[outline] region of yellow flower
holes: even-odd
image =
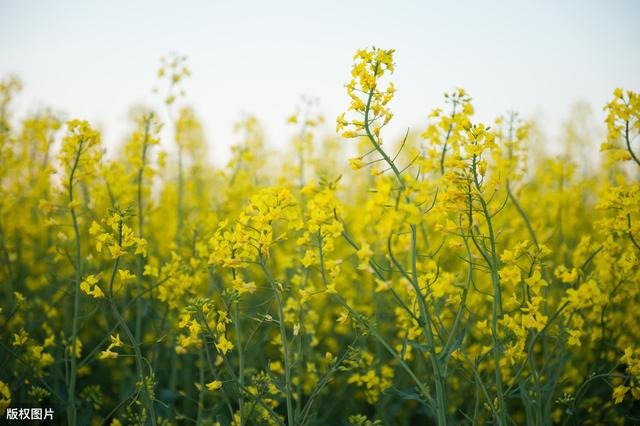
[[[360,262],[356,269],[363,270],[368,270],[369,266],[368,263],[372,256],[373,252],[370,247],[368,243],[364,242],[356,253],[356,254]]]
[[[630,389],[630,387],[622,385],[615,387],[613,392],[612,399],[613,399],[615,404],[618,404],[622,402],[626,394]]]
[[[124,269],[119,269],[118,271],[119,277],[122,282],[124,282],[132,280],[136,278],[137,277],[128,270]]]
[[[282,362],[278,361],[272,361],[268,362],[269,370],[276,374],[283,375],[284,373],[284,369],[282,365]]]
[[[304,256],[301,261],[302,265],[306,268],[308,268],[312,265],[314,265],[317,261],[317,256],[314,250],[307,250]]]
[[[97,299],[100,298],[104,298],[105,295],[104,294],[100,287],[96,285],[93,290],[89,294],[93,296],[93,297]]]
[[[103,230],[102,229],[102,228],[97,222],[93,221],[91,226],[89,230],[90,235],[96,235]]]
[[[222,382],[218,380],[215,380],[211,382],[206,384],[206,388],[210,391],[216,391],[222,388]]]
[[[217,350],[223,354],[226,355],[226,353],[234,347],[232,343],[226,339],[225,335],[221,335],[218,340],[218,343],[215,344]]]
[[[13,346],[23,346],[27,341],[29,337],[28,333],[23,329],[25,328],[21,328],[19,332],[14,334],[14,337]]]
[[[118,357],[118,353],[112,351],[108,349],[100,352],[98,356],[98,359],[114,359]]]
[[[11,397],[11,393],[8,385],[2,381],[0,381],[0,415],[3,415],[6,408],[10,406],[12,400]]]
[[[377,278],[374,279],[374,280],[376,284],[375,290],[374,291],[378,293],[386,291],[390,289],[391,287],[391,282],[389,281],[384,281]]]
[[[519,283],[521,279],[521,271],[517,265],[507,267],[503,268],[499,271],[499,276],[501,280],[507,283],[510,282],[515,285]]]
[[[102,298],[105,296],[102,290],[97,284],[99,280],[95,275],[89,275],[81,282],[80,287],[81,291],[90,296],[97,298]]]
[[[488,324],[488,320],[484,320],[482,321],[478,321],[476,325],[478,330],[483,333],[487,333],[489,330]]]
[[[582,334],[581,331],[577,330],[569,330],[568,332],[569,336],[568,343],[571,346],[575,346],[580,347],[581,343],[580,338]]]
[[[154,267],[150,265],[145,265],[144,268],[143,272],[143,276],[159,277],[158,276],[158,268]]]
[[[539,270],[535,270],[532,275],[524,280],[527,285],[534,288],[548,286],[548,283],[544,280],[542,278],[541,274]]]
[[[113,347],[122,347],[123,343],[120,338],[119,333],[114,337],[112,334],[110,337]]]
[[[367,164],[360,158],[350,158],[349,161],[350,167],[354,170],[358,170],[365,166]]]
[[[125,252],[120,245],[116,244],[113,244],[108,247],[110,252],[113,259],[116,259],[126,254],[126,250]]]
[[[239,276],[232,281],[232,285],[235,290],[241,295],[246,293],[251,294],[255,292],[257,288],[255,282],[246,282]]]
[[[144,257],[148,256],[147,255],[147,251],[146,249],[147,245],[147,241],[145,239],[137,238],[135,240],[136,248],[134,252],[135,255],[140,254]]]
[[[75,351],[74,350],[76,359],[77,358],[80,358],[82,353],[83,346],[83,342],[79,339],[81,338],[76,338]],[[71,347],[68,348],[71,349]]]

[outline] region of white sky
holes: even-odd
[[[556,135],[575,100],[585,100],[593,106],[598,118],[602,117],[601,109],[616,86],[640,90],[640,1],[455,1],[422,2],[378,1],[168,1],[64,1],[0,0],[0,77],[12,72],[20,76],[26,86],[17,103],[20,114],[49,105],[69,116],[89,119],[103,129],[103,138],[109,145],[121,142],[128,130],[127,112],[132,103],[161,103],[150,91],[155,86],[159,57],[173,51],[186,54],[193,75],[186,85],[187,98],[204,123],[213,158],[223,161],[234,138],[231,125],[244,113],[254,113],[261,119],[272,146],[284,146],[292,130],[284,122],[303,94],[319,97],[328,122],[327,131],[333,131],[335,117],[346,107],[348,101],[343,85],[348,81],[354,50],[371,45],[396,49],[397,70],[393,78],[399,91],[391,105],[396,115],[391,133],[399,136],[405,128],[423,129],[428,111],[443,104],[442,94],[460,85],[474,96],[478,119],[488,120],[513,108],[526,117],[536,117],[550,136]]]

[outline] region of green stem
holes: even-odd
[[[178,150],[178,174],[177,215],[176,242],[179,243],[181,237],[183,222],[183,189],[184,185],[183,170],[183,150],[181,145],[179,145]]]
[[[427,388],[418,378],[413,371],[400,354],[397,353],[386,341],[374,327],[367,326],[368,330],[389,353],[389,354],[393,356],[414,382],[422,395],[432,407],[436,407],[436,403],[431,397]],[[356,311],[339,295],[335,294],[334,297],[342,307],[346,309],[354,318],[362,322],[361,315]],[[319,248],[320,254],[320,268],[322,281],[325,288],[328,286],[324,264],[324,256],[322,248],[322,241],[320,240]]]
[[[197,418],[196,425],[201,425],[202,421],[204,406],[205,387],[204,366],[204,350],[202,346],[199,349],[199,379],[200,385],[198,397]]]
[[[440,167],[441,175],[444,175],[444,165],[448,142],[450,138],[453,127],[453,122],[455,115],[457,103],[458,102],[454,101],[453,106],[452,112],[450,117],[451,121],[448,127],[448,130],[443,145],[443,149],[440,160]]]
[[[501,290],[498,272],[498,263],[495,238],[491,216],[486,201],[483,196],[481,187],[477,173],[477,156],[474,154],[472,165],[474,183],[477,191],[478,200],[480,201],[487,226],[489,234],[491,251],[491,258],[488,264],[490,269],[494,292],[492,307],[492,340],[493,346],[492,350],[494,361],[496,388],[499,402],[498,411],[498,424],[505,426],[507,425],[506,403],[501,375],[500,358],[500,350],[499,346],[497,325],[498,319],[502,314]]]
[[[117,257],[114,263],[109,284],[109,300],[112,311],[118,322],[120,327],[127,337],[134,350],[138,378],[142,387],[142,391],[149,414],[153,426],[157,426],[154,404],[150,394],[143,365],[143,357],[138,342],[128,326],[125,320],[118,309],[113,296],[113,286],[117,270],[119,265],[120,257]],[[122,245],[122,220],[118,225],[118,245]]]
[[[81,244],[79,227],[74,205],[73,188],[74,178],[82,151],[84,140],[81,138],[74,160],[69,177],[68,186],[68,195],[74,231],[76,251],[75,262],[74,304],[72,326],[71,347],[70,354],[71,362],[67,409],[68,423],[71,426],[75,426],[77,422],[77,410],[75,404],[75,395],[77,375],[76,347],[77,343],[78,325],[78,320],[80,308],[80,284],[82,271],[81,270]]]
[[[280,292],[277,287],[277,283],[273,280],[266,267],[261,254],[260,256],[260,265],[266,277],[272,288],[276,299],[278,311],[278,319],[280,332],[283,348],[283,352],[285,375],[286,407],[287,405],[287,421],[289,426],[295,425],[295,413],[293,407],[291,381],[291,374],[290,357],[286,330],[284,322],[283,301]]]
[[[219,353],[223,360],[223,363],[229,375],[232,379],[249,398],[253,400],[255,404],[259,405],[268,412],[276,424],[281,426],[285,426],[285,424],[269,405],[266,404],[262,399],[255,395],[245,386],[240,383],[239,379],[235,374],[226,355],[223,353]],[[216,380],[218,380],[218,376],[214,368],[211,360],[211,356],[209,352],[208,346],[205,346],[205,353],[209,367]],[[215,336],[203,314],[202,315],[204,324],[209,336]],[[223,393],[223,397],[228,404],[226,393]],[[203,339],[203,343],[206,345],[206,339]],[[232,415],[231,408],[230,411]]]
[[[625,123],[625,140],[627,149],[634,161],[639,167],[640,165],[640,159],[639,159],[631,148],[629,130],[629,123],[628,119]]]
[[[417,276],[417,254],[416,241],[417,237],[415,225],[411,225],[412,239],[412,278],[410,281],[415,292],[425,333],[427,337],[431,353],[431,361],[435,377],[437,402],[436,407],[437,419],[439,425],[446,425],[446,414],[448,407],[446,399],[444,381],[436,351],[434,337],[431,322],[431,317],[420,289]],[[368,98],[365,106],[364,119],[364,126],[366,134],[368,138],[376,150],[382,157],[389,166],[395,175],[401,188],[401,191],[405,189],[405,184],[403,179],[401,173],[393,161],[382,148],[373,135],[370,129],[369,116],[371,103],[375,89],[371,89],[368,94]],[[378,64],[375,65],[374,76],[377,72]]]
[[[146,158],[149,135],[151,116],[145,118],[145,130],[142,148],[142,154],[141,165],[138,170],[137,179],[137,193],[138,233],[140,239],[144,238],[143,225],[144,225],[143,212],[143,177]],[[142,297],[136,297],[136,313],[135,336],[137,341],[141,341],[142,331]],[[142,291],[142,283],[144,268],[144,258],[142,254],[139,254],[136,259],[137,266],[136,283],[136,292],[139,296]]]
[[[238,380],[240,387],[244,387],[244,362],[245,364],[243,348],[241,338],[240,318],[239,311],[239,300],[235,304],[233,313],[234,317],[233,321],[234,323],[236,334],[236,343],[238,354],[239,363],[238,372]],[[245,421],[244,416],[244,394],[240,391],[239,400],[240,426],[244,426]],[[234,274],[235,276],[235,269]]]
[[[430,358],[435,377],[437,408],[437,419],[439,425],[447,425],[447,412],[448,408],[445,385],[435,345],[435,339],[433,333],[431,316],[420,288],[417,272],[417,234],[415,225],[411,225],[411,254],[412,282],[416,295],[421,316],[425,324],[423,328],[426,332],[431,354]]]

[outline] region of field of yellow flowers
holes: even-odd
[[[182,56],[164,59],[159,73],[166,112],[137,111],[128,142],[107,155],[96,127],[82,119],[63,122],[54,113],[43,112],[17,120],[12,117],[12,101],[21,88],[18,80],[8,78],[0,84],[0,411],[3,419],[22,418],[22,407],[52,408],[55,424],[82,425],[429,425],[471,424],[522,425],[640,424],[640,94],[616,88],[605,108],[607,136],[601,143],[599,160],[589,156],[583,165],[570,130],[559,143],[563,150],[551,156],[535,145],[531,125],[513,113],[484,124],[475,121],[471,96],[457,88],[425,119],[422,135],[408,134],[399,141],[385,139],[385,126],[392,121],[394,51],[374,48],[356,51],[345,95],[345,112],[337,118],[336,136],[320,135],[322,117],[306,102],[288,119],[296,135],[286,152],[269,154],[258,119],[250,116],[236,124],[240,142],[232,147],[232,158],[223,169],[208,165],[202,127],[193,109],[176,107],[189,71]],[[175,152],[168,156],[159,147],[162,126],[169,127]]]

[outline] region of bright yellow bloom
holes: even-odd
[[[226,355],[229,350],[233,349],[233,345],[229,340],[228,341],[224,335],[221,335],[218,339],[218,343],[215,344],[217,351],[221,353],[225,355]]]
[[[215,380],[206,384],[206,388],[211,391],[216,391],[222,388],[222,382],[218,380]]]
[[[621,385],[614,388],[614,389],[612,397],[614,401],[615,404],[618,404],[622,402],[625,396],[630,389],[630,387]]]

